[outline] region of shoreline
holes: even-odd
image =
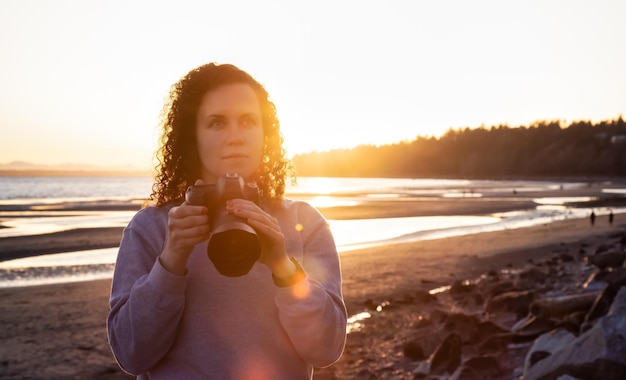
[[[536,209],[537,205],[526,197],[464,198],[427,198],[421,197],[391,200],[367,200],[352,206],[317,207],[327,220],[374,219],[431,216],[489,216],[495,214]],[[81,227],[41,234],[0,237],[0,262],[20,258],[49,254],[118,247],[124,227]],[[599,211],[614,208],[623,209],[626,213],[626,196],[605,196],[594,201],[572,205],[571,209],[580,209],[597,208],[598,222],[599,224],[604,213]],[[110,204],[104,208],[94,209],[87,205],[90,211],[139,211],[140,207],[136,204],[132,205],[122,204]],[[49,206],[59,215],[70,217],[78,209],[73,206]],[[0,212],[0,229],[12,228],[2,225],[3,221],[25,217],[18,213],[14,215]],[[47,214],[35,215],[30,218],[46,218]],[[51,209],[47,207],[39,211],[48,211]],[[542,192],[536,196],[548,196]],[[549,193],[553,196],[559,192]],[[86,211],[80,206],[81,211]]]
[[[78,228],[46,234],[0,238],[0,275],[3,282],[0,288],[24,287],[67,282],[78,282],[107,277],[114,267],[114,257],[101,262],[103,255],[109,258],[119,246],[124,227],[96,227],[92,228]],[[480,212],[484,214],[506,212],[503,207],[507,210],[520,210],[518,202],[475,199],[455,199],[439,201],[427,200],[397,201],[379,200],[367,202],[363,205],[347,207],[343,205],[319,209],[329,221],[343,221],[365,216],[372,219],[383,218],[403,218],[412,215],[428,216],[436,212],[454,217],[459,214]],[[454,237],[471,240],[478,234],[503,232],[517,235],[517,230],[544,226],[564,221],[557,217],[534,214],[522,219],[528,221],[521,224],[517,221],[510,222],[506,220],[493,224],[425,230],[419,230],[402,235],[366,243],[342,244],[341,234],[336,235],[340,256],[348,257],[356,251],[362,254],[392,247],[410,247],[403,249],[419,252],[429,249],[420,249],[419,246],[428,246],[428,241],[447,239]],[[583,225],[588,218],[581,216],[590,209],[579,209],[565,216],[565,221],[583,220]],[[596,208],[598,229],[602,225],[609,208]],[[620,198],[617,202],[604,203],[603,205],[620,207],[613,209],[617,215],[626,213]],[[1,264],[12,260],[34,258],[27,262]],[[35,259],[45,255],[47,265]],[[456,260],[462,260],[464,253],[456,253]],[[55,254],[59,254],[59,266],[54,263]],[[73,263],[69,255],[77,256]],[[92,262],[87,255],[93,255]],[[376,260],[386,260],[382,256]]]

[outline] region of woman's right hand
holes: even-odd
[[[161,264],[164,268],[172,273],[183,276],[186,272],[186,263],[195,245],[207,240],[210,236],[210,230],[208,210],[205,206],[194,206],[183,202],[181,205],[172,207],[168,213],[168,237],[163,251],[160,257]],[[198,179],[196,185],[203,184]]]

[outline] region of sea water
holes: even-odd
[[[0,177],[0,211],[0,226],[0,238],[48,233],[78,228],[125,226],[136,211],[58,211],[73,205],[129,203],[145,200],[151,191],[152,179],[145,177]],[[537,208],[484,216],[433,216],[347,220],[329,220],[330,226],[340,253],[360,248],[386,244],[438,238],[536,225],[564,219],[585,217],[590,211],[584,208],[571,209],[558,204],[567,201],[585,202],[592,198],[564,199],[541,198],[536,200]],[[517,197],[523,197],[526,192],[581,189],[589,185],[581,182],[525,181],[489,181],[445,179],[331,178],[303,177],[294,185],[289,185],[286,190],[286,197],[304,200],[319,208],[335,206],[354,206],[366,200],[395,199],[408,197],[448,198],[453,197],[501,197],[515,193]],[[78,281],[110,277],[118,248],[96,250],[47,255],[0,262],[0,287],[29,285],[56,282]],[[10,208],[25,205],[40,207],[49,211],[16,209]],[[623,190],[613,188],[608,191],[619,192]],[[604,210],[596,210],[599,215]]]

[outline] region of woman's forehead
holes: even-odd
[[[238,110],[244,110],[247,112],[260,112],[260,108],[258,96],[254,90],[250,85],[243,83],[233,83],[222,85],[207,92],[201,100],[200,109],[210,113],[217,112],[232,112]]]

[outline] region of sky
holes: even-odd
[[[418,136],[440,136],[450,129],[507,124],[511,126],[528,125],[537,120],[610,120],[626,114],[626,1],[616,0],[553,0],[495,1],[473,0],[246,1],[0,0],[0,164],[15,161],[49,164],[78,163],[103,166],[151,167],[159,133],[159,116],[170,86],[190,70],[206,62],[232,63],[245,70],[265,85],[276,105],[289,155],[369,144],[381,145],[414,139]]]

